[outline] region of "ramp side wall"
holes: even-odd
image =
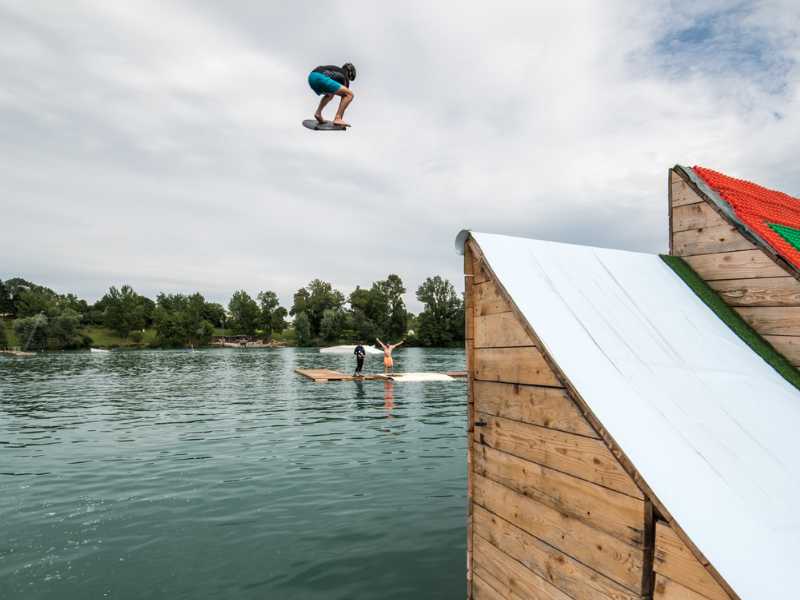
[[[703,197],[675,170],[669,171],[670,235],[670,253],[684,258],[703,279],[766,340],[795,366],[800,366],[800,282],[788,271],[779,265],[764,251],[755,245],[742,234]]]

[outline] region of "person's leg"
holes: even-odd
[[[349,126],[343,119],[344,112],[352,101],[354,97],[353,92],[348,88],[341,86],[337,92],[335,93],[341,97],[340,104],[333,122],[334,124],[338,125]]]
[[[325,107],[333,98],[333,94],[324,94],[321,99],[317,110],[314,115],[316,119],[320,124],[326,122],[322,115],[322,112]]]

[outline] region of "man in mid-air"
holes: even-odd
[[[353,92],[349,89],[350,83],[356,79],[356,69],[352,63],[346,63],[341,67],[329,65],[316,67],[308,76],[308,83],[315,93],[322,96],[314,118],[321,124],[327,122],[322,115],[323,108],[332,100],[334,95],[342,97],[333,123],[342,127],[351,126],[343,120],[344,113],[354,97]]]
[[[382,348],[384,353],[384,374],[388,375],[393,373],[393,364],[392,351],[396,348],[403,344],[403,340],[395,344],[384,344],[380,339],[376,338],[378,342]]]

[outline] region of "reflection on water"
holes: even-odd
[[[50,354],[25,360],[0,358],[0,598],[268,598],[312,600],[318,598],[464,598],[465,536],[465,387],[463,382],[402,383],[362,381],[317,384],[294,375],[295,368],[353,369],[352,358],[297,349],[261,350],[220,350]],[[397,371],[438,371],[464,369],[463,351],[398,349]],[[380,358],[368,357],[365,372],[380,371]]]

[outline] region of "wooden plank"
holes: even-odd
[[[485,266],[483,260],[480,255],[476,254],[473,261],[473,283],[475,285],[484,283],[490,280],[491,278],[488,271]]]
[[[680,256],[689,256],[693,255],[756,249],[755,245],[748,240],[732,226],[727,223],[723,223],[700,229],[693,229],[674,233],[672,240],[674,254]]]
[[[643,547],[644,501],[594,484],[586,481],[494,449],[490,447],[476,445],[473,456],[473,471],[479,474],[587,524],[633,546]]]
[[[672,229],[673,233],[690,230],[699,229],[703,229],[708,227],[721,225],[727,223],[719,213],[712,207],[710,203],[704,201],[698,203],[676,206],[673,205],[673,216]]]
[[[795,278],[788,276],[783,277],[768,277],[753,279],[720,280],[709,282],[709,286],[716,291],[729,306],[800,306],[800,283]]]
[[[511,347],[532,346],[533,342],[524,328],[519,322],[515,314],[511,312],[505,312],[475,317],[475,328],[474,332],[475,338],[474,348],[496,348]]]
[[[484,283],[473,285],[474,300],[474,304],[477,316],[482,316],[511,311],[511,306],[508,302],[502,295],[493,281],[486,281]]]
[[[570,600],[568,596],[553,585],[495,547],[485,539],[476,536],[474,543],[475,551],[475,575],[485,579],[487,572],[502,589],[497,589],[503,598],[525,599]]]
[[[659,520],[656,525],[656,543],[654,565],[654,571],[712,600],[729,600],[729,596],[680,539],[667,523]]]
[[[472,586],[472,598],[475,600],[503,600],[505,596],[503,596],[481,577],[473,577]]]
[[[704,201],[689,185],[682,177],[673,171],[671,174],[671,193],[673,210],[676,207],[702,202]]]
[[[617,600],[638,600],[640,596],[579,562],[514,525],[479,506],[475,508],[474,533],[540,576],[576,600],[592,600],[596,599]]]
[[[642,577],[642,550],[632,547],[603,532],[597,530],[556,510],[481,476],[476,474],[474,478],[474,499],[477,504],[528,533],[632,591],[638,592]],[[475,548],[481,538],[476,536],[474,542]]]
[[[524,422],[595,438],[599,437],[572,400],[565,389],[548,387],[481,381],[475,381],[474,386],[474,398],[477,410],[491,415]]]
[[[479,442],[496,449],[530,461],[606,487],[640,499],[645,497],[622,467],[606,445],[604,441],[492,416],[485,413],[476,412],[476,417],[486,424],[475,428],[474,434]]]
[[[548,365],[540,351],[534,347],[522,347],[518,348],[507,348],[475,349],[475,379],[487,381],[498,381],[514,383],[560,387],[560,382]]]
[[[778,277],[787,275],[786,271],[773,262],[767,254],[760,250],[745,250],[741,251],[729,252],[683,257],[705,281],[718,280],[752,278]]]
[[[780,353],[794,366],[800,366],[800,337],[796,336],[770,335],[763,335],[764,339],[769,343]]]
[[[763,335],[779,335],[796,336],[800,335],[800,306],[792,307],[738,307],[734,309],[741,317],[757,331]]]
[[[706,596],[701,595],[660,574],[656,574],[656,579],[653,600],[709,600]]]

